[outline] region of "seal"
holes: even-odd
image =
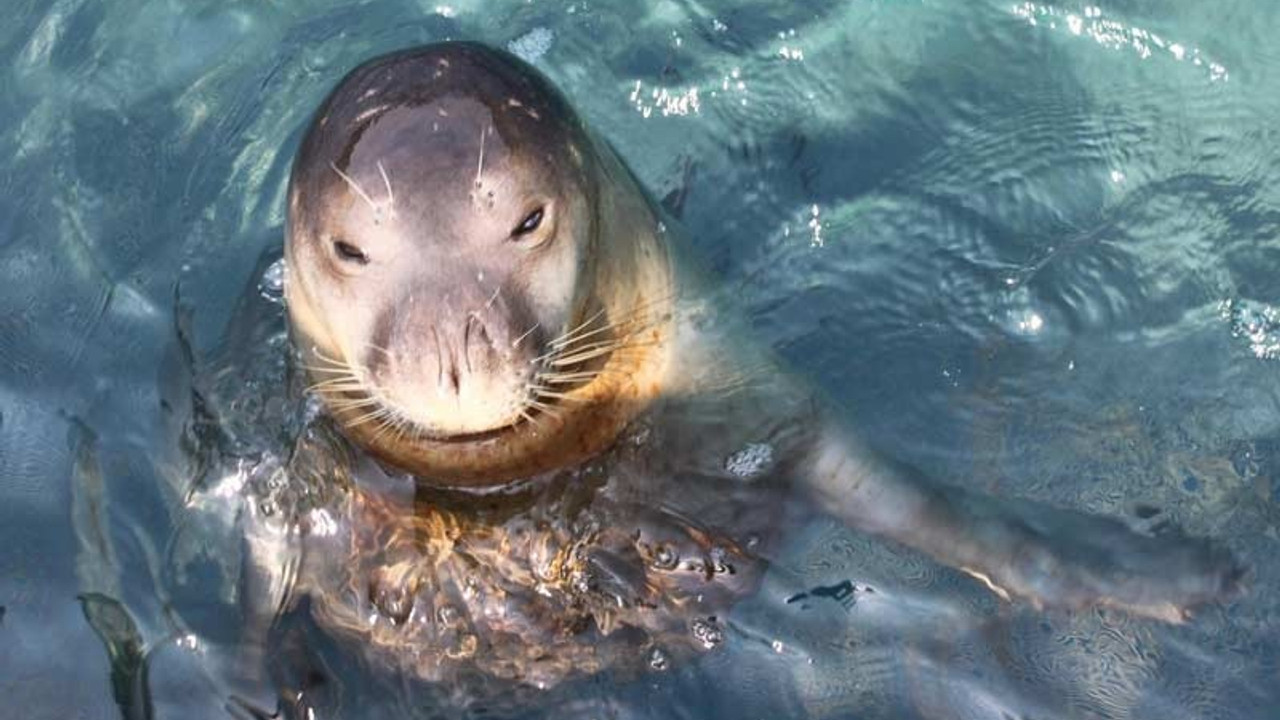
[[[717,618],[756,587],[778,533],[812,512],[831,516],[860,531],[908,546],[977,577],[1002,599],[1055,608],[1110,606],[1173,622],[1236,591],[1243,572],[1227,552],[1190,538],[1140,536],[1119,521],[949,487],[874,451],[752,338],[726,298],[708,283],[660,210],[607,142],[588,130],[561,94],[537,70],[503,51],[452,41],[371,59],[344,78],[317,111],[298,152],[288,192],[287,305],[291,335],[311,393],[320,398],[339,436],[356,447],[341,497],[301,563],[295,593],[308,595],[318,621],[385,662],[428,680],[456,679],[459,666],[541,688],[631,659],[713,648],[724,635]],[[325,470],[313,482],[333,485]]]

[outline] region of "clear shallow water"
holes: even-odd
[[[132,625],[147,656],[156,716],[225,717],[225,639],[176,635],[162,567],[184,525],[163,485],[174,454],[160,402],[173,341],[177,281],[200,353],[270,352],[217,344],[239,298],[255,287],[259,259],[280,244],[283,184],[302,126],[322,96],[350,66],[380,51],[447,37],[480,39],[520,51],[550,75],[659,196],[688,178],[682,221],[722,283],[738,284],[757,331],[840,403],[882,448],[955,482],[1114,515],[1156,515],[1228,544],[1255,570],[1250,594],[1178,628],[1107,614],[1047,615],[1000,607],[975,583],[909,553],[821,524],[796,534],[787,549],[788,581],[771,584],[740,613],[785,648],[739,638],[697,664],[635,686],[593,686],[580,705],[642,716],[824,713],[852,717],[1144,717],[1268,718],[1277,705],[1276,501],[1280,478],[1280,205],[1276,140],[1279,12],[1266,3],[1118,3],[1100,6],[924,2],[732,3],[380,3],[376,5],[68,2],[18,4],[0,32],[0,188],[0,691],[28,717],[117,716],[133,681],[112,667],[94,627]],[[783,602],[792,587],[835,587],[849,579],[858,603],[815,602],[804,612]],[[422,707],[396,697],[380,709],[396,715]]]

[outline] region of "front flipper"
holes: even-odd
[[[895,540],[978,578],[1004,599],[1021,598],[1038,608],[1078,609],[1094,606],[1118,607],[1133,613],[1172,622],[1184,621],[1194,609],[1238,593],[1245,570],[1227,552],[1204,541],[1174,534],[1155,537],[1138,534],[1116,520],[1019,500],[990,496],[932,482],[918,472],[875,454],[871,449],[832,431],[825,433],[803,467],[804,480],[820,507],[855,529]]]

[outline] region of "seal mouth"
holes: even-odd
[[[388,431],[390,436],[405,435],[421,440],[454,445],[485,442],[501,439],[520,432],[527,426],[536,425],[545,417],[554,416],[561,408],[562,400],[552,398],[536,401],[541,407],[530,405],[534,400],[529,393],[516,404],[519,414],[513,419],[496,427],[473,431],[451,432],[430,428],[401,410],[398,403],[393,402],[384,397],[372,386],[357,390],[348,390],[340,395],[336,404],[348,403],[354,405],[374,406],[380,408],[388,426],[394,429]],[[362,423],[365,419],[358,417],[352,420],[339,418],[340,424],[349,427]]]
[[[487,442],[509,437],[530,428],[537,428],[546,420],[555,420],[560,418],[563,411],[578,400],[572,393],[601,375],[614,349],[610,351],[561,368],[557,375],[573,379],[557,385],[557,390],[549,391],[533,382],[526,384],[522,398],[515,403],[517,414],[510,422],[490,429],[467,432],[442,432],[429,429],[411,418],[404,417],[405,429],[411,434],[422,439],[444,444],[457,445]],[[535,378],[546,372],[549,362],[544,364],[534,374]],[[379,399],[379,403],[386,407],[394,408],[395,404]]]
[[[518,431],[519,426],[527,422],[522,418],[506,425],[490,430],[468,433],[441,435],[424,434],[423,437],[434,441],[449,444],[456,444],[475,443],[499,439]]]
[[[577,392],[609,372],[608,366],[616,352],[634,344],[636,333],[633,321],[614,323],[598,303],[591,303],[559,336],[543,345],[526,377],[515,386],[500,424],[487,428],[449,428],[449,415],[436,409],[442,423],[425,422],[421,413],[408,410],[402,397],[383,385],[378,374],[358,363],[326,356],[317,347],[311,352],[322,364],[309,368],[322,377],[308,388],[321,396],[334,412],[339,424],[349,429],[370,423],[369,435],[375,441],[383,436],[391,443],[402,437],[449,445],[484,443],[500,440],[543,425],[547,420],[556,421],[587,400]]]

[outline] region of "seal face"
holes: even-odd
[[[647,399],[646,382],[661,372],[661,351],[643,351],[660,330],[667,284],[664,250],[654,237],[618,231],[613,186],[621,182],[567,103],[545,79],[513,57],[475,44],[447,43],[377,58],[352,71],[325,101],[307,131],[290,178],[286,250],[290,323],[314,388],[349,437],[380,457],[438,485],[490,485],[564,466],[606,446]]]

